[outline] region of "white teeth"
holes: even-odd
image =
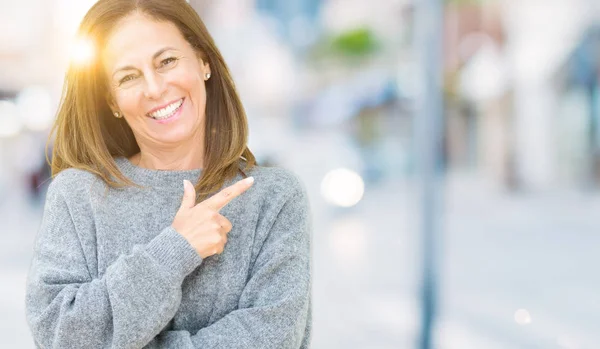
[[[183,102],[183,99],[180,99],[180,100],[169,105],[164,108],[158,110],[154,112],[149,114],[152,118],[159,119],[165,119],[171,116],[172,116],[173,112],[179,108]]]

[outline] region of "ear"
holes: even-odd
[[[199,55],[198,58],[199,62],[202,67],[202,74],[204,75],[208,73],[211,73],[210,66],[207,60],[201,55]]]
[[[105,100],[112,111],[112,112],[117,111],[119,110],[118,106],[111,92],[107,92],[105,95]]]

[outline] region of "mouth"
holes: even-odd
[[[146,114],[146,116],[156,120],[164,120],[169,118],[175,115],[180,109],[183,104],[185,98],[182,98],[158,109],[156,109]]]

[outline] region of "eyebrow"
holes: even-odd
[[[159,50],[155,53],[153,54],[152,59],[153,60],[160,56],[161,55],[165,52],[169,50],[175,50],[175,48],[170,47],[166,47]],[[116,73],[117,73],[124,70],[133,70],[137,69],[136,67],[129,65],[128,66],[124,66],[117,69],[113,72],[112,76],[114,77]]]

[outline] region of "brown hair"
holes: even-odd
[[[211,79],[206,82],[206,102],[204,167],[199,182],[195,185],[199,200],[203,200],[222,186],[226,180],[234,178],[239,171],[245,176],[241,166],[245,161],[244,171],[255,166],[255,157],[247,146],[248,130],[246,115],[227,66],[208,31],[196,11],[185,0],[100,0],[88,11],[79,28],[78,36],[90,41],[96,49],[93,60],[84,66],[71,63],[65,78],[63,93],[56,120],[50,135],[56,134],[51,159],[52,177],[69,168],[83,169],[98,175],[110,187],[137,186],[120,172],[113,158],[117,156],[129,157],[140,151],[131,129],[123,118],[114,118],[106,98],[109,89],[100,60],[100,51],[114,27],[127,15],[138,12],[160,21],[167,21],[173,23],[198,54],[211,68]]]

